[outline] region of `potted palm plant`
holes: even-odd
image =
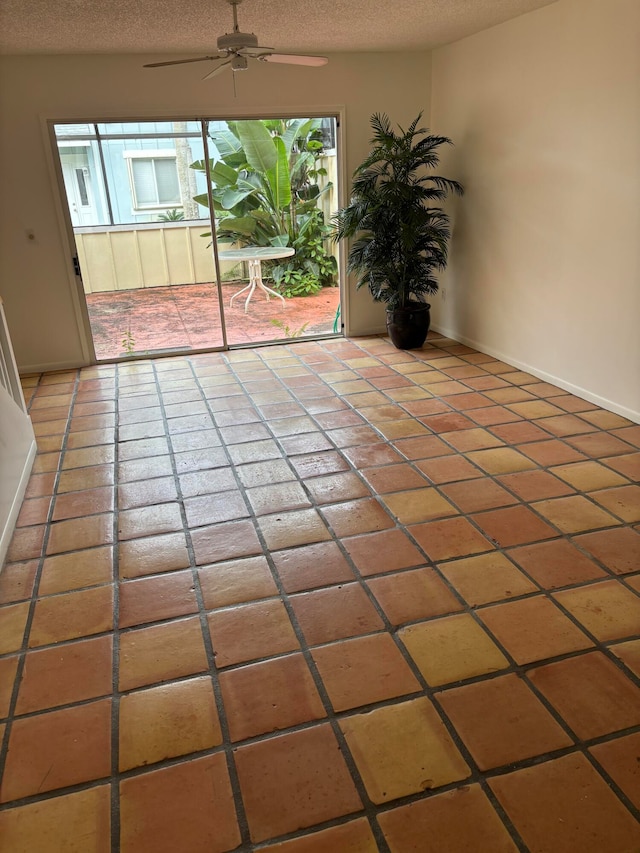
[[[463,188],[459,182],[429,173],[440,161],[436,150],[443,144],[452,144],[448,137],[431,135],[427,129],[419,127],[421,113],[406,130],[394,131],[386,114],[374,114],[370,120],[374,132],[371,151],[354,173],[350,202],[333,217],[335,240],[354,238],[348,253],[348,271],[357,275],[357,288],[367,285],[374,300],[386,303],[388,333],[398,349],[416,349],[424,344],[430,323],[430,307],[424,296],[437,292],[438,285],[434,272],[445,268],[450,234],[448,214],[433,203],[441,201],[452,191],[462,196]]]

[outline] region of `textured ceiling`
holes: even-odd
[[[285,51],[332,52],[339,51],[420,50],[451,42],[550,3],[555,0],[244,0],[238,11],[241,31],[257,33],[261,44]],[[225,0],[0,0],[0,53],[125,53],[196,54],[210,51],[215,45],[217,36],[232,29],[232,11]]]

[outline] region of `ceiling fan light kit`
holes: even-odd
[[[223,60],[210,72],[201,79],[205,80],[210,79],[229,67],[233,72],[246,70],[248,66],[248,59],[257,59],[264,62],[269,62],[317,67],[327,64],[328,58],[324,56],[281,53],[276,53],[274,48],[259,45],[257,36],[252,33],[245,33],[240,31],[237,18],[237,7],[242,0],[226,0],[233,8],[233,32],[222,35],[217,39],[217,54],[178,60],[171,60],[145,64],[145,67],[151,68],[205,61],[214,61]]]

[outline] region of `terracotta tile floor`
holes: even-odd
[[[129,350],[141,355],[163,350],[185,350],[221,347],[223,343],[217,290],[215,285],[205,283],[87,294],[86,298],[96,355],[99,360],[111,360],[123,357]],[[245,287],[246,283],[226,282],[223,286],[227,338],[229,344],[236,345],[332,333],[340,296],[338,288],[327,287],[312,296],[287,298],[284,304],[273,296],[268,300],[257,290],[253,295],[245,314],[245,297],[240,297],[230,307],[229,300]],[[127,350],[123,341],[128,334]]]
[[[422,351],[400,353],[383,338],[339,339],[108,365],[24,379],[40,450],[0,582],[0,846],[4,852],[221,853],[235,849],[312,853],[424,853],[639,853],[640,830],[640,427],[453,341],[432,334]]]

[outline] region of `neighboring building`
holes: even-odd
[[[100,124],[56,124],[56,134],[65,187],[73,226],[77,227],[152,222],[167,217],[183,215],[185,219],[207,218],[207,210],[193,201],[193,196],[206,191],[205,176],[190,168],[191,163],[204,158],[202,137],[197,122],[137,122]]]

